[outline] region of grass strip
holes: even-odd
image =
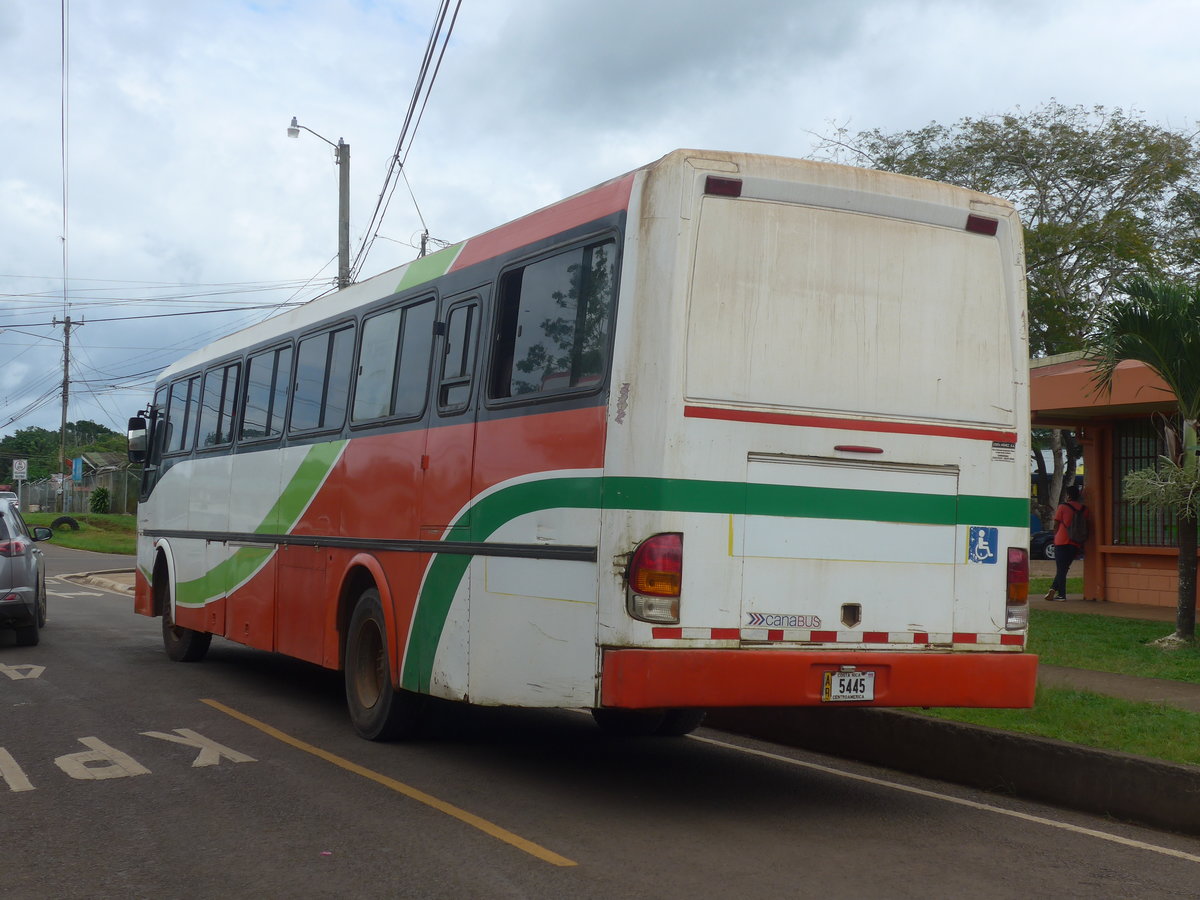
[[[1181,740],[1181,736],[1200,734],[1200,714],[1177,709],[1158,704],[1134,702],[1076,690],[1038,686],[1034,708],[1026,710],[991,709],[935,709],[922,712],[934,717],[1060,740],[1091,747],[1192,765],[1200,765],[1200,741]]]
[[[1076,613],[1031,609],[1028,649],[1039,656],[1043,664],[1200,684],[1200,643],[1171,650],[1150,646],[1150,642],[1173,632],[1173,626],[1166,622],[1112,617],[1089,613]]]
[[[132,516],[92,514],[70,515],[79,525],[79,530],[74,530],[67,526],[55,527],[51,524],[62,516],[57,513],[24,513],[24,518],[30,526],[41,525],[54,528],[54,537],[50,542],[59,546],[93,552],[131,555],[136,552],[136,519]]]

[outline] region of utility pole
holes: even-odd
[[[349,255],[349,208],[350,146],[341,137],[336,144],[309,128],[298,123],[297,117],[293,116],[286,135],[291,138],[298,138],[301,130],[307,131],[335,149],[335,164],[339,166],[338,272],[337,285],[339,289],[347,287],[351,282]]]
[[[62,322],[64,329],[64,343],[63,366],[61,421],[60,437],[60,466],[62,468],[65,460],[69,397],[69,377],[71,318],[67,314]],[[58,507],[58,512],[66,512],[66,471],[60,472],[62,480],[60,486],[62,492]],[[56,318],[52,324],[60,324]]]
[[[350,283],[349,243],[350,217],[349,206],[350,146],[340,138],[336,147],[336,163],[339,167],[339,221],[338,244],[339,249],[338,282],[339,289],[347,287]]]

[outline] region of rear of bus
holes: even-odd
[[[600,705],[625,709],[838,704],[854,705],[1023,707],[1032,705],[1037,658],[1024,652],[1027,620],[1028,459],[1027,341],[1020,227],[1014,211],[1005,201],[950,186],[862,169],[750,155],[678,151],[643,172],[632,190],[616,336],[605,464],[601,559],[614,561],[600,616]]]

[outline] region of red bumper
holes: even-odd
[[[805,706],[960,707],[1027,708],[1033,706],[1038,656],[1026,653],[956,652],[904,652],[704,649],[615,649],[603,651],[601,698],[602,706],[630,708],[692,707]],[[875,671],[875,700],[830,704],[822,701],[824,674],[846,666]]]

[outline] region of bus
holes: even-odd
[[[1029,429],[1026,314],[1020,222],[1008,202],[958,187],[855,167],[743,153],[677,150],[650,164],[492,230],[219,339],[163,371],[148,408],[130,421],[131,455],[145,463],[138,517],[135,612],[160,617],[169,658],[201,660],[214,636],[343,672],[350,721],[364,739],[397,739],[420,733],[432,697],[483,705],[589,709],[602,729],[621,734],[686,734],[715,706],[1031,707],[1038,660],[1027,651]]]

